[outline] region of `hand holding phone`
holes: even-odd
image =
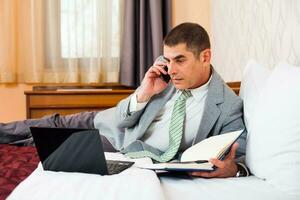
[[[168,86],[168,82],[170,81],[170,76],[167,74],[163,74],[168,71],[168,60],[166,60],[163,56],[159,56],[155,61],[153,65],[149,69],[145,75],[145,76],[136,94],[138,104],[139,103],[146,102],[150,100],[150,99],[153,95],[158,94],[162,91]],[[165,72],[162,71],[162,67],[164,71],[165,69]]]
[[[165,59],[163,55],[160,56],[156,59],[154,63],[158,65],[164,65],[164,69],[167,73],[168,72],[168,68],[167,65],[168,61]],[[160,77],[167,83],[171,80],[169,79],[171,79],[169,74],[165,74],[161,73]]]

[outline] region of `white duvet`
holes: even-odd
[[[107,176],[94,175],[81,173],[71,173],[44,171],[40,164],[35,171],[16,188],[8,198],[8,200],[88,200],[99,200],[103,199],[108,200],[116,200],[120,199],[125,200],[159,200],[163,199],[182,200],[196,199],[203,200],[231,200],[235,199],[240,200],[300,200],[300,197],[289,195],[274,188],[265,181],[257,178],[253,176],[240,178],[214,179],[192,178],[159,177],[152,171],[135,167],[139,165],[149,164],[149,159],[139,159],[134,166],[117,175]],[[127,160],[123,155],[116,153],[106,153],[107,159]]]

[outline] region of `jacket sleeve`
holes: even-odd
[[[243,115],[243,104],[242,100],[238,99],[232,106],[229,113],[228,114],[222,128],[221,133],[224,133],[229,132],[235,130],[239,130],[244,129],[242,135],[238,138],[237,143],[239,143],[239,148],[237,149],[236,156],[236,162],[240,167],[244,169],[245,173],[244,176],[248,176],[251,174],[249,168],[246,166],[245,161],[246,146],[247,134],[247,130],[244,124]]]
[[[135,94],[134,92],[133,94],[126,98],[122,100],[117,104],[116,109],[116,116],[118,120],[116,121],[118,122],[117,125],[119,128],[129,128],[133,127],[137,124],[145,109],[145,108],[142,109],[134,112],[130,112],[129,106],[130,108],[130,102],[132,95],[136,95]]]
[[[243,103],[241,99],[237,99],[232,105],[230,111],[226,117],[226,119],[224,122],[220,134],[236,130],[239,130],[244,129],[243,133],[242,134],[237,141],[239,144],[239,148],[237,149],[236,156],[238,157],[243,156],[245,155],[246,147],[247,132],[246,128],[244,124],[243,115]]]

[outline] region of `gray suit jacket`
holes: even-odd
[[[162,92],[152,97],[145,108],[139,111],[131,113],[129,111],[129,105],[131,96],[123,100],[116,107],[98,113],[94,121],[95,127],[99,129],[101,134],[105,136],[113,145],[117,149],[123,152],[127,152],[145,150],[151,151],[157,154],[161,154],[162,152],[142,142],[141,139],[159,111],[174,94],[177,90],[171,84]],[[231,131],[243,129],[245,128],[243,121],[242,102],[241,98],[235,95],[233,91],[227,86],[219,75],[213,69],[212,78],[209,84],[203,117],[196,136],[194,139],[193,144],[195,144],[210,136],[221,134]],[[246,143],[246,130],[238,141],[240,145],[236,156],[244,155]]]

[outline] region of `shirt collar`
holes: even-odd
[[[193,97],[198,101],[200,101],[205,93],[208,91],[208,87],[210,82],[212,78],[212,75],[211,75],[208,81],[203,85],[197,88],[191,89],[190,90],[192,94],[192,98]],[[182,92],[179,90],[177,90],[177,95],[180,95]]]

